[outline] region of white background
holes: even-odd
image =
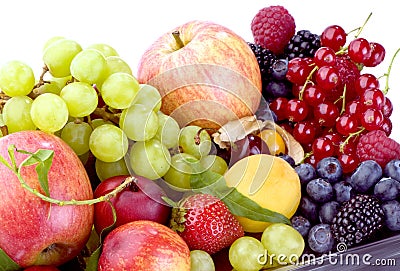
[[[210,20],[228,27],[248,41],[253,41],[250,25],[252,19],[259,9],[271,5],[284,5],[296,20],[296,30],[307,29],[314,33],[320,34],[325,27],[334,24],[341,25],[347,32],[362,25],[372,11],[372,16],[361,36],[368,40],[381,43],[386,49],[386,59],[379,67],[362,72],[370,72],[377,76],[384,74],[394,53],[400,46],[398,27],[398,10],[394,7],[395,1],[346,1],[340,0],[324,2],[320,1],[281,1],[249,0],[245,1],[219,0],[184,1],[172,0],[138,0],[134,1],[112,0],[107,1],[81,0],[58,1],[42,0],[35,1],[25,0],[0,1],[0,64],[10,60],[20,60],[29,64],[38,75],[42,68],[41,53],[44,43],[53,36],[62,36],[76,40],[84,47],[94,43],[107,43],[115,48],[123,59],[129,63],[135,75],[138,62],[145,49],[159,36],[179,25],[194,19]],[[400,68],[400,53],[393,66],[388,96],[394,105],[392,138],[400,142],[400,126],[398,122],[400,115]]]

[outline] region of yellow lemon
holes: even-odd
[[[296,211],[300,202],[301,196],[301,185],[298,175],[292,167],[284,160],[275,156],[264,154],[258,154],[243,158],[234,164],[224,175],[226,182],[229,187],[235,187],[241,193],[254,201],[264,208],[280,213],[290,219]],[[263,232],[270,223],[252,220],[244,217],[236,216],[246,232]]]

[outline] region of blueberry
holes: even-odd
[[[292,93],[292,85],[287,81],[269,81],[265,86],[263,92],[264,96],[277,98],[278,97],[289,97]]]
[[[304,163],[297,165],[295,168],[295,170],[299,176],[300,181],[302,185],[306,185],[309,181],[316,178],[316,172],[313,166],[309,163]]]
[[[320,207],[319,214],[319,218],[321,223],[331,224],[332,221],[338,212],[340,208],[340,203],[339,203],[336,201],[330,201],[325,203]]]
[[[308,236],[308,244],[311,250],[318,253],[326,253],[332,250],[333,246],[335,242],[333,235],[331,231],[330,225],[328,224],[321,223],[314,226],[310,229]]]
[[[287,71],[288,71],[288,60],[286,59],[277,59],[272,65],[272,72],[271,74],[274,79],[280,81],[285,79]]]
[[[360,165],[356,168],[351,176],[348,181],[352,186],[356,192],[362,193],[366,193],[381,179],[382,175],[382,169],[376,161],[372,160],[367,160],[360,163]]]
[[[289,155],[288,154],[281,153],[277,155],[277,156],[281,158],[291,165],[294,169],[295,165],[295,162],[293,158]]]
[[[333,185],[334,192],[336,201],[340,203],[350,200],[353,197],[355,193],[352,187],[347,181],[343,180],[338,182]]]
[[[309,220],[303,216],[299,215],[296,215],[292,217],[291,220],[292,227],[296,229],[303,237],[306,237],[311,227],[311,224]]]
[[[385,215],[385,223],[388,229],[393,230],[391,231],[396,231],[400,230],[400,203],[396,200],[392,200],[386,202],[382,204],[382,208]]]
[[[383,201],[387,201],[396,199],[400,194],[400,182],[390,177],[383,177],[375,184],[374,189],[374,194],[379,200]]]
[[[310,197],[313,200],[319,203],[323,203],[331,200],[334,196],[332,184],[322,178],[317,178],[312,180],[307,184],[306,189],[307,193]]]
[[[316,169],[317,175],[327,180],[332,183],[339,181],[339,180],[342,176],[343,172],[342,167],[339,160],[337,158],[333,157],[328,157],[321,159],[317,164]]]
[[[300,201],[299,208],[300,213],[312,223],[317,223],[318,221],[318,216],[319,208],[318,204],[313,201],[308,197],[306,196],[302,196]]]
[[[390,177],[400,181],[400,159],[396,159],[389,161],[386,165],[383,172],[386,177]]]

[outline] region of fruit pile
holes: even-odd
[[[381,87],[378,78],[362,69],[379,65],[385,57],[384,46],[360,37],[363,27],[353,37],[338,25],[329,26],[319,35],[306,30],[296,31],[295,20],[283,6],[270,6],[260,10],[250,23],[255,42],[246,41],[225,27],[209,22],[195,21],[189,22],[160,37],[142,56],[137,77],[133,75],[130,67],[109,44],[95,44],[84,47],[76,41],[62,37],[51,38],[42,48],[43,72],[37,80],[31,67],[20,61],[11,61],[0,67],[0,176],[0,269],[11,270],[155,270],[261,270],[289,264],[306,253],[318,255],[335,251],[338,244],[351,247],[383,238],[385,230],[394,235],[400,228],[400,144],[391,138],[393,104],[386,95],[389,86]]]

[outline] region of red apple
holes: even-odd
[[[157,222],[145,220],[140,220],[125,224],[116,228],[109,233],[106,237],[103,244],[102,252],[99,259],[98,268],[99,271],[111,270],[118,271],[126,270],[145,271],[152,270],[175,271],[190,271],[190,251],[186,243],[178,234],[168,227]]]
[[[60,271],[57,267],[51,266],[42,265],[40,266],[33,266],[25,268],[24,271]]]
[[[158,89],[162,97],[162,104],[161,111],[174,117],[181,126],[192,124],[208,128],[218,128],[228,121],[244,117],[255,113],[259,105],[261,97],[261,76],[257,60],[245,40],[228,28],[212,22],[204,21],[190,21],[159,37],[144,53],[139,61],[137,77],[140,83],[146,83],[152,85]]]
[[[136,180],[110,200],[114,207],[117,218],[115,226],[116,227],[129,222],[139,220],[151,220],[163,224],[167,224],[171,211],[171,207],[165,203],[161,197],[166,195],[163,189],[152,180],[139,176],[135,176]],[[94,225],[97,232],[100,233],[105,228],[109,226],[113,223],[113,219],[112,208],[108,202],[95,203],[94,220]],[[122,183],[128,176],[123,175],[121,176],[115,176],[102,181],[95,190],[94,195],[96,198],[106,194]]]
[[[22,187],[14,173],[2,163],[0,165],[0,248],[21,267],[27,267],[33,265],[52,265],[57,266],[70,260],[79,254],[89,237],[93,223],[93,206],[87,205],[77,205],[60,206],[46,202]],[[79,158],[69,146],[57,136],[39,131],[23,131],[10,134],[0,139],[0,155],[9,161],[7,150],[12,143],[17,149],[31,152],[35,152],[39,149],[49,149],[55,151],[51,167],[48,173],[48,185],[51,198],[62,200],[83,200],[93,198],[93,193],[88,176]],[[22,176],[26,183],[33,188],[44,193],[38,181],[35,165],[22,168]],[[15,152],[15,157],[18,166],[28,155]]]

